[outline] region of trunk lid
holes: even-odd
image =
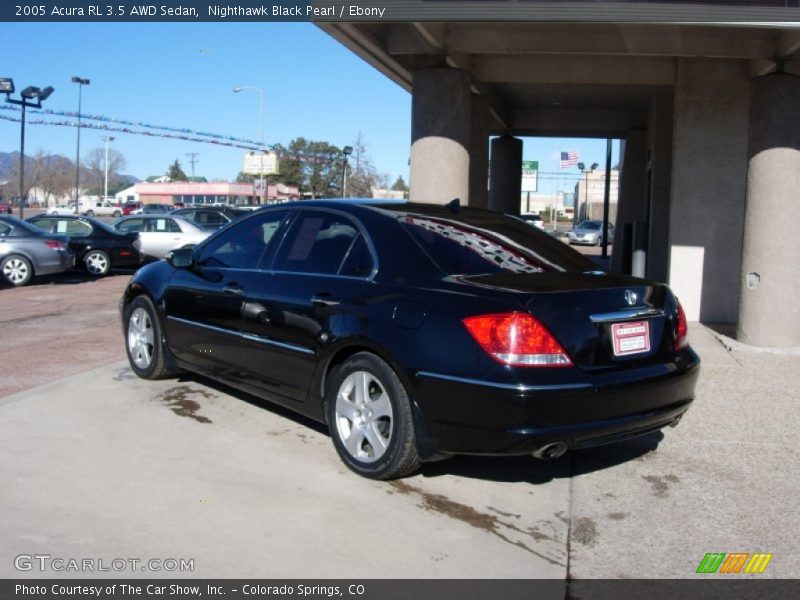
[[[674,356],[675,321],[675,300],[667,286],[632,277],[599,272],[582,274],[570,273],[504,273],[458,277],[461,283],[505,291],[516,295],[530,313],[546,326],[562,345],[577,367],[589,371],[636,368],[653,364],[671,362]]]

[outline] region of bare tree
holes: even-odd
[[[33,158],[32,165],[37,175],[37,185],[42,191],[44,196],[43,201],[47,208],[52,198],[54,204],[58,198],[67,195],[72,191],[74,184],[74,163],[69,159],[63,156],[49,154],[39,151]]]
[[[83,161],[83,166],[85,170],[87,178],[87,188],[90,193],[96,195],[103,195],[104,191],[106,166],[105,161],[106,152],[104,148],[95,148],[88,152]],[[126,159],[120,152],[114,149],[108,149],[108,167],[109,187],[113,187],[116,182],[120,170],[124,169],[127,165]]]

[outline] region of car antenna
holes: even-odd
[[[460,204],[460,200],[459,198],[455,198],[450,202],[446,205],[450,210],[452,214],[457,214],[459,213],[461,208]]]

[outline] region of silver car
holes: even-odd
[[[210,235],[213,231],[201,227],[190,221],[179,216],[167,215],[153,215],[136,214],[122,217],[111,222],[111,226],[122,232],[138,232],[142,253],[155,258],[164,258],[169,251],[190,244],[197,244]]]
[[[24,221],[12,216],[0,215],[0,273],[11,285],[20,286],[28,284],[34,275],[43,275],[62,272],[74,266],[75,256],[68,248],[68,239],[61,236],[51,235]]]
[[[601,245],[603,238],[603,221],[597,220],[583,220],[574,228],[568,232],[569,244],[596,245]],[[614,229],[613,225],[609,223],[608,228],[608,243],[612,245],[614,238]]]

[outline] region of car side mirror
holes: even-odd
[[[181,248],[175,249],[167,253],[166,258],[167,262],[176,268],[189,268],[193,266],[194,262],[194,258],[193,254],[194,248],[190,247],[191,248]]]

